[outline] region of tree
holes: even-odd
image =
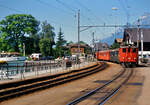
[[[54,31],[54,27],[53,27],[48,23],[46,22],[48,21],[44,21],[42,24],[42,33],[41,34],[42,38],[51,38],[53,41],[55,37],[55,33],[52,31]]]
[[[41,53],[42,53],[42,55],[46,56],[50,56],[51,52],[51,39],[50,39],[45,38],[41,39],[39,44]]]
[[[25,47],[26,52],[25,50],[26,54],[27,55],[28,55],[34,52],[35,53],[39,53],[40,52],[40,48],[39,45],[40,39],[38,34],[34,34],[34,35],[29,36],[31,37],[26,37],[25,41],[25,45],[26,49]],[[32,47],[31,48],[31,46],[32,46]]]
[[[34,34],[30,36],[30,38],[32,41],[31,40],[32,48],[32,52],[39,53],[40,49],[39,45],[40,39],[40,35],[38,34]],[[30,42],[29,41],[29,43],[30,43]]]
[[[74,44],[74,42],[72,41],[70,41],[66,44],[69,45]]]
[[[119,43],[114,42],[111,46],[112,49],[120,48],[120,47]]]
[[[47,46],[49,49],[50,47],[50,52],[48,52],[45,54],[49,53],[50,56],[53,56],[53,45],[55,44],[54,39],[55,38],[54,27],[53,27],[48,23],[46,22],[48,21],[44,21],[42,24],[42,32],[40,34],[41,38],[40,43],[42,43],[48,42],[47,45],[49,42],[49,45]],[[44,46],[46,47],[46,46],[44,44],[42,47],[42,44],[40,44],[40,52],[42,49],[41,48],[44,48]],[[44,40],[46,39],[50,40],[48,41]]]
[[[23,47],[23,43],[25,43],[26,36],[24,35],[29,35],[29,36],[33,34],[36,34],[38,32],[39,28],[38,29],[39,23],[32,15],[24,14],[13,14],[11,15],[6,16],[6,18],[0,22],[0,29],[2,32],[1,42],[3,42],[7,40],[8,41],[4,43],[6,43],[4,47],[3,45],[4,50],[8,51],[11,47],[12,49],[13,47],[14,51],[19,52],[20,50],[20,46],[21,48]]]
[[[66,44],[66,40],[64,40],[64,36],[61,30],[61,27],[60,30],[58,34],[58,39],[57,37],[58,41],[56,43],[56,50],[57,56],[61,56],[60,57],[64,56],[64,52],[67,52],[63,50],[65,50],[64,45]]]

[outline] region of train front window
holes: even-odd
[[[136,53],[136,48],[132,48],[132,52],[135,53]]]
[[[123,48],[123,53],[126,53],[126,48]]]

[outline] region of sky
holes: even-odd
[[[41,22],[47,20],[47,22],[51,24],[55,29],[56,36],[56,38],[59,31],[60,26],[61,27],[64,34],[65,40],[70,41],[77,42],[78,38],[78,28],[77,30],[78,22],[78,10],[80,10],[80,26],[97,25],[113,25],[117,24],[124,25],[128,22],[131,23],[135,22],[139,17],[145,13],[150,13],[150,9],[149,4],[150,4],[150,0],[0,0],[0,21],[6,17],[7,15],[14,14],[30,14],[36,18],[37,20]],[[95,34],[95,39],[98,40],[102,40],[107,37],[111,36],[111,34],[115,32],[115,28],[101,27],[102,28],[97,27],[93,27],[93,28],[88,29],[80,33],[80,40],[81,40],[89,44],[93,43],[92,42],[92,32],[96,33]],[[117,8],[117,10],[113,10],[112,8]],[[81,28],[82,31],[85,28]]]

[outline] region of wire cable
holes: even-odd
[[[0,7],[8,9],[16,12],[22,13],[24,12],[19,10],[9,7],[8,7],[4,5],[0,4]]]

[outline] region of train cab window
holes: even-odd
[[[135,53],[136,53],[136,48],[132,48],[132,52]]]
[[[123,48],[123,53],[126,53],[126,48]]]

